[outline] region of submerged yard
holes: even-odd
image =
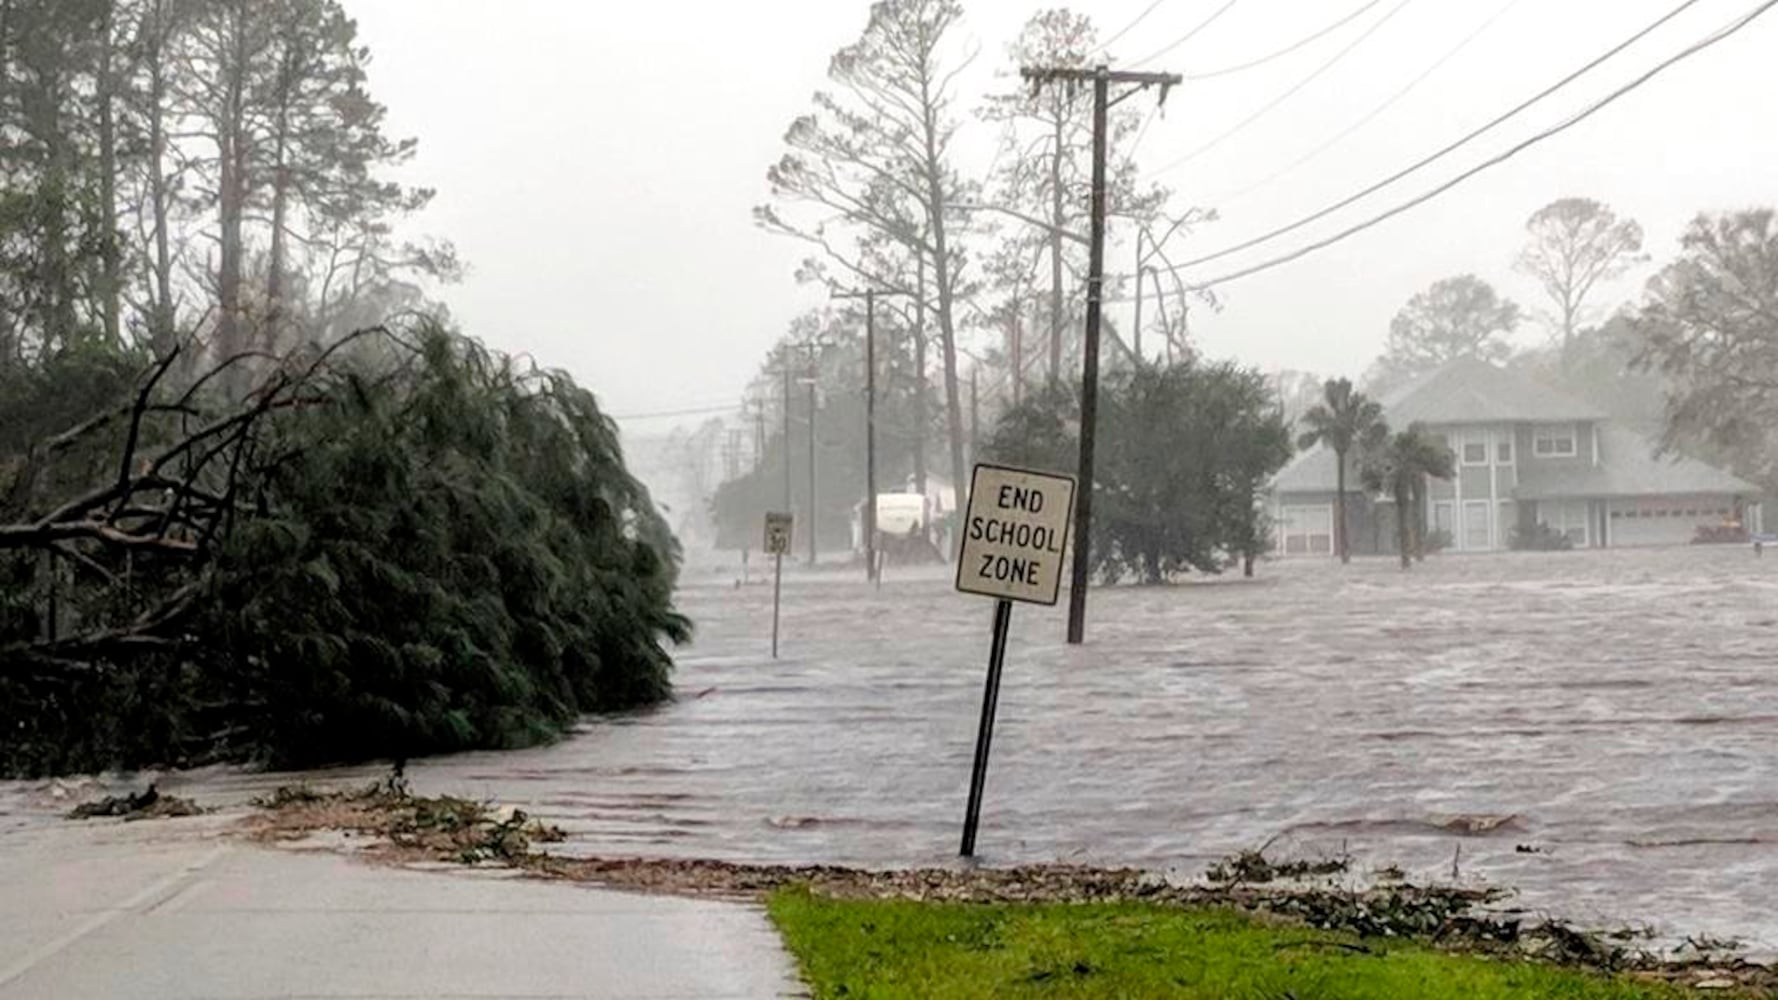
[[[1065,647],[1061,609],[1017,609],[978,849],[987,864],[1054,861],[1142,867],[1194,880],[1217,858],[1265,844],[1271,856],[1351,855],[1354,879],[1396,865],[1411,879],[1514,887],[1513,905],[1595,927],[1650,926],[1656,947],[1683,947],[1685,937],[1740,940],[1755,957],[1778,953],[1770,887],[1778,882],[1778,665],[1778,561],[1738,547],[1435,557],[1406,575],[1386,561],[1263,563],[1258,580],[1094,591],[1087,645]],[[680,599],[700,630],[678,660],[676,702],[652,713],[590,722],[559,746],[409,762],[416,789],[512,803],[567,830],[558,853],[880,865],[948,864],[955,856],[986,656],[992,602],[953,593],[944,570],[892,572],[880,592],[845,571],[786,575],[783,659],[770,659],[770,585],[692,568]],[[291,777],[215,770],[163,781],[162,788],[210,804],[262,791]],[[16,805],[41,789],[0,785],[0,824],[21,822]]]

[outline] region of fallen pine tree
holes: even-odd
[[[670,693],[667,643],[686,639],[690,625],[672,609],[677,546],[642,485],[625,470],[615,426],[567,375],[524,365],[428,321],[406,329],[375,328],[282,357],[235,356],[180,381],[171,355],[129,379],[118,372],[141,359],[115,358],[103,378],[79,379],[51,370],[9,396],[9,405],[40,424],[27,440],[0,438],[0,773],[17,775],[228,759],[295,765],[534,743],[555,737],[583,713],[646,705]],[[42,427],[45,411],[63,417],[65,425]],[[70,384],[87,390],[71,407]]]

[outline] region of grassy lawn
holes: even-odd
[[[832,899],[789,888],[773,896],[768,909],[818,998],[1049,997],[1088,998],[1176,997],[1209,1000],[1380,1000],[1384,998],[1621,1000],[1675,998],[1694,994],[1675,989],[1536,965],[1441,953],[1413,945],[1266,924],[1233,912],[1125,904],[978,905]]]

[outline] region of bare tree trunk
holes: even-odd
[[[933,262],[938,295],[938,315],[944,371],[948,434],[950,447],[954,507],[961,503],[966,492],[964,441],[953,308],[955,274],[947,240],[944,197],[939,171],[935,114],[928,99],[925,135],[927,194],[929,216],[932,222]],[[952,539],[952,549],[961,536],[958,532]]]
[[[110,343],[117,344],[121,339],[120,306],[123,280],[118,231],[116,180],[118,166],[114,109],[116,100],[113,70],[116,10],[115,0],[105,0],[100,25],[100,43],[97,92],[100,157],[100,251],[103,276],[100,290],[105,336]]]
[[[225,357],[241,352],[246,347],[242,328],[243,228],[248,188],[246,169],[248,157],[245,116],[247,61],[247,13],[240,5],[228,5],[231,36],[227,41],[233,56],[223,70],[227,77],[218,140],[220,159],[220,178],[218,203],[220,239],[218,284],[219,336],[221,354]]]
[[[147,115],[149,131],[149,178],[154,247],[152,264],[154,286],[150,338],[156,357],[163,357],[174,349],[175,309],[172,294],[172,258],[170,250],[170,216],[172,196],[165,172],[167,141],[165,119],[168,88],[167,79],[169,0],[152,0],[153,27],[144,31],[151,41],[144,55],[148,62],[149,88]]]
[[[1406,490],[1398,489],[1396,493],[1396,503],[1398,518],[1398,544],[1402,569],[1407,571],[1411,566],[1414,548],[1413,536],[1412,493],[1411,489]]]
[[[287,240],[285,232],[287,224],[289,171],[284,165],[285,137],[280,133],[277,143],[274,173],[270,247],[266,293],[267,334],[281,348],[279,333],[285,325],[284,307],[284,277],[287,264]]]
[[[915,377],[913,386],[915,394],[914,407],[915,425],[913,443],[913,462],[916,492],[925,497],[927,484],[926,441],[929,424],[927,406],[926,309],[926,283],[925,260],[922,255],[918,260],[915,297],[916,319],[913,332]]]

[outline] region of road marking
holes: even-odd
[[[229,845],[218,846],[196,861],[142,889],[117,906],[97,913],[69,932],[29,953],[13,964],[0,970],[0,987],[6,986],[85,937],[99,930],[119,917],[138,910],[171,891],[182,882],[206,868],[228,851]]]

